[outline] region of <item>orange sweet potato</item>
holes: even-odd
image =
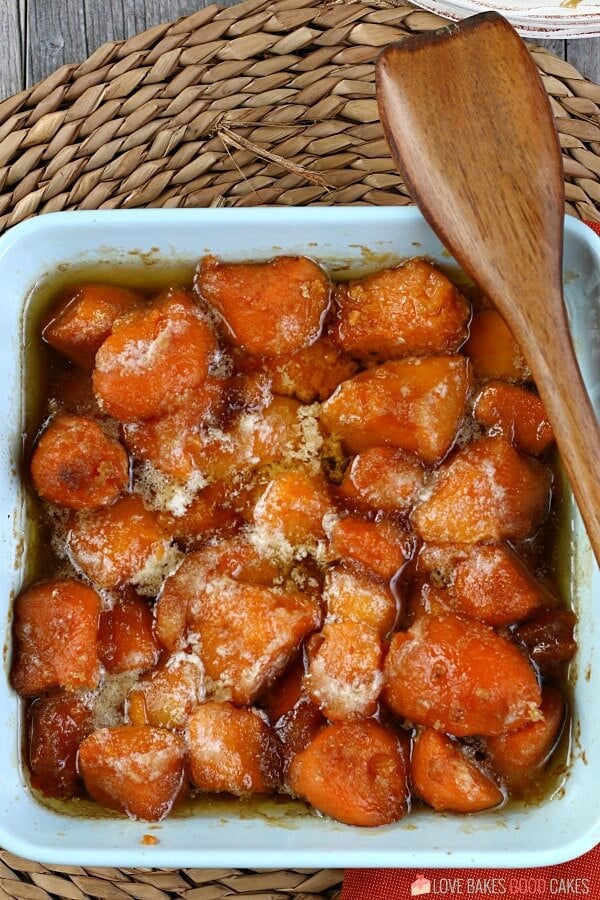
[[[391,447],[373,447],[357,455],[346,471],[340,489],[340,495],[350,501],[376,509],[391,512],[397,511],[403,512],[409,509],[415,499],[424,479],[424,469],[420,462]]]
[[[63,414],[53,419],[38,441],[31,463],[31,473],[35,489],[42,498],[57,505],[75,509],[89,509],[111,503],[127,488],[129,477],[128,457],[121,444],[107,436],[98,423],[87,417]]]
[[[160,510],[157,514],[158,523],[165,533],[185,545],[187,549],[195,549],[203,545],[215,535],[226,535],[232,533],[241,520],[234,506],[235,497],[232,493],[230,485],[220,481],[216,481],[208,485],[195,495],[180,515]]]
[[[550,685],[543,689],[541,706],[542,718],[515,732],[488,738],[486,742],[486,747],[494,768],[505,780],[511,789],[524,787],[532,774],[543,766],[550,756],[560,737],[561,730],[565,719],[565,702],[559,691]]]
[[[131,590],[114,605],[112,609],[101,612],[98,636],[98,655],[106,670],[112,674],[135,670],[145,671],[151,669],[158,663],[159,653],[159,646],[153,634],[153,619],[150,607]]]
[[[542,453],[554,440],[552,427],[547,417],[544,406],[539,396],[522,387],[501,382],[490,382],[480,392],[475,400],[474,417],[480,423],[497,431],[500,430],[509,440],[513,440],[518,449],[534,455]]]
[[[329,337],[322,337],[308,347],[286,356],[266,358],[262,361],[261,370],[269,377],[273,393],[279,395],[292,396],[305,403],[311,403],[316,400],[323,401],[331,395],[339,384],[356,374],[359,365],[339,349]]]
[[[473,548],[466,559],[458,563],[454,576],[453,591],[455,601],[453,605],[457,613],[476,618],[492,626],[502,626],[522,620],[543,604],[553,603],[553,597],[544,586],[532,576],[516,555],[507,545],[501,546],[481,546]]]
[[[14,637],[15,645],[11,677],[14,688],[21,696],[32,697],[54,688],[61,687],[68,691],[95,689],[100,681],[100,668],[97,651],[98,624],[101,608],[100,598],[92,589],[77,581],[69,579],[45,582],[26,589],[15,601]]]
[[[430,806],[439,811],[448,811],[460,813],[474,813],[497,807],[504,802],[504,794],[492,778],[479,768],[473,760],[469,759],[461,749],[458,743],[432,729],[425,729],[419,733],[414,743],[411,761],[411,772],[413,788],[419,797]]]
[[[49,318],[42,331],[42,337],[48,343],[78,365],[87,368],[93,368],[95,354],[103,342],[110,334],[114,323],[117,318],[141,303],[141,296],[132,291],[112,285],[96,283],[85,283],[67,290],[56,308],[52,310]]]
[[[457,543],[500,542],[506,539],[520,539],[529,536],[547,513],[550,497],[551,474],[549,469],[530,459],[521,455],[503,438],[491,437],[474,441],[442,465],[438,471],[437,480],[429,497],[413,510],[412,519],[416,531],[426,541],[437,543]]]
[[[387,446],[396,447],[415,454],[430,464],[439,459],[451,448],[464,413],[466,400],[471,384],[469,364],[464,356],[433,356],[392,361],[365,371],[341,384],[335,393],[323,404],[321,422],[326,431],[340,439],[349,451],[359,453],[372,447]]]
[[[203,699],[204,687],[203,669],[196,656],[185,654],[175,654],[163,665],[141,681],[131,689],[127,698],[127,716],[132,725],[149,725],[170,729],[180,729],[185,728],[190,715]]]
[[[337,285],[335,292],[336,318],[332,331],[334,338],[347,353],[364,359],[385,359],[453,352],[466,340],[470,308],[466,300],[441,272],[424,259],[414,258],[396,267],[382,270],[361,279]]]
[[[470,326],[470,336],[463,350],[472,362],[475,376],[479,379],[498,379],[517,382],[528,381],[532,376],[521,351],[508,327],[498,312],[492,308],[475,313]]]
[[[411,554],[412,546],[410,535],[392,523],[385,520],[374,522],[351,516],[336,520],[330,532],[330,553],[333,560],[352,559],[369,568],[380,577],[389,580],[402,568]]]
[[[516,730],[539,719],[541,694],[534,670],[525,656],[512,643],[481,623],[448,614],[421,618],[407,631],[394,635],[385,663],[383,699],[395,713],[413,722],[461,737],[472,735],[496,735]]]
[[[206,441],[201,429],[204,424],[211,422],[221,409],[225,401],[224,382],[209,377],[203,383],[186,392],[179,408],[165,416],[124,424],[122,429],[124,442],[135,459],[151,462],[153,466],[172,478],[185,483],[198,471]]]
[[[371,628],[382,638],[389,633],[396,623],[398,612],[398,600],[386,582],[360,566],[347,564],[331,566],[326,574],[323,598],[326,603],[329,617],[333,619],[348,619]]]
[[[454,612],[453,597],[447,588],[418,575],[412,582],[409,590],[403,622],[407,628],[423,617],[443,615],[450,612]]]
[[[295,756],[290,766],[289,781],[292,790],[321,812],[348,825],[375,826],[387,824],[401,819],[408,810],[408,791],[406,767],[398,738],[392,731],[371,719],[333,724],[320,731],[307,747]]]
[[[257,356],[279,356],[297,351],[311,344],[320,334],[323,319],[330,301],[330,285],[327,275],[316,263],[305,257],[279,257],[265,263],[224,263],[211,256],[202,258],[197,270],[195,285],[201,297],[220,313],[229,338],[248,352]]]
[[[326,623],[315,643],[317,650],[312,652],[305,684],[309,697],[330,721],[348,720],[372,715],[376,711],[378,698],[382,685],[383,648],[377,632],[361,623],[349,620]]]
[[[334,508],[324,479],[311,476],[301,469],[287,469],[275,475],[256,504],[253,517],[256,526],[277,537],[282,537],[292,545],[305,544],[325,537],[323,526],[323,517]]]
[[[296,755],[307,747],[327,722],[319,710],[308,697],[302,695],[294,707],[280,717],[275,726],[276,733],[281,743],[280,751],[282,756],[284,780],[287,784],[287,778],[291,764]]]
[[[167,578],[157,604],[156,615],[157,636],[170,651],[185,646],[191,635],[201,634],[201,656],[207,676],[219,684],[223,691],[228,693],[235,703],[242,705],[252,701],[280,674],[304,638],[320,624],[320,611],[316,603],[307,595],[238,582],[225,575],[214,575],[207,580],[205,555],[190,553],[175,573]]]
[[[62,799],[69,799],[75,793],[78,781],[77,756],[79,745],[92,729],[90,706],[76,694],[59,694],[36,700],[29,709],[27,717],[28,731],[28,756],[32,785],[46,796]]]
[[[299,654],[296,658],[291,661],[278,679],[274,682],[260,699],[260,705],[266,712],[270,722],[274,724],[285,714],[291,712],[303,695],[303,680],[305,672],[303,655]]]
[[[162,819],[169,813],[185,789],[185,771],[186,747],[182,736],[165,730],[148,726],[125,726],[97,730],[84,740],[79,749],[79,766],[87,791],[101,805],[123,812],[132,818],[153,821]]]
[[[186,399],[186,392],[199,386],[205,381],[211,359],[216,349],[216,341],[211,329],[187,294],[177,290],[170,290],[161,295],[150,305],[130,312],[115,322],[111,335],[104,341],[96,355],[93,382],[94,391],[102,408],[113,417],[126,422],[138,419],[146,419],[167,414]]]
[[[92,582],[102,588],[113,588],[139,579],[143,569],[153,559],[158,565],[167,558],[167,539],[159,526],[155,514],[145,508],[140,498],[131,494],[106,509],[76,514],[67,537],[68,546],[75,561]]]
[[[203,792],[224,792],[240,796],[271,793],[279,783],[281,764],[279,746],[275,734],[259,715],[251,710],[237,708],[229,703],[213,701],[202,704],[191,717],[188,729],[192,783]]]

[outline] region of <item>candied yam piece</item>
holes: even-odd
[[[281,537],[293,545],[305,544],[325,537],[322,518],[334,508],[323,477],[314,477],[300,469],[283,470],[274,476],[255,506],[253,517],[256,526],[267,534],[272,534],[276,540]]]
[[[371,569],[382,578],[390,580],[404,565],[411,553],[412,545],[410,535],[392,523],[385,520],[374,522],[351,516],[334,521],[330,533],[330,550],[332,560],[351,559]]]
[[[444,274],[424,259],[415,258],[395,267],[381,270],[369,276],[337,285],[335,290],[336,316],[332,331],[335,340],[347,353],[365,359],[385,359],[455,352],[467,338],[467,324],[470,317],[470,305]]]
[[[296,592],[238,582],[225,575],[213,574],[207,580],[206,559],[201,552],[189,554],[177,570],[166,580],[156,608],[156,628],[159,639],[170,650],[185,646],[191,635],[200,635],[200,654],[207,675],[228,698],[241,705],[251,702],[282,671],[304,638],[319,626],[321,617],[318,605],[309,596]]]
[[[115,674],[135,670],[145,671],[154,667],[158,662],[160,649],[153,632],[153,618],[151,608],[131,590],[109,610],[102,612],[100,617],[98,637],[98,656],[108,673]]]
[[[377,632],[361,623],[350,620],[326,623],[316,642],[316,650],[312,649],[308,671],[305,681],[307,692],[312,701],[330,721],[344,720],[371,716],[376,711],[378,698],[382,687],[383,648]]]
[[[497,807],[502,804],[505,798],[501,790],[491,777],[479,768],[473,760],[469,759],[461,749],[458,743],[432,729],[424,729],[418,735],[414,743],[411,758],[411,774],[413,789],[423,801],[436,810],[463,813],[474,813]]]
[[[423,725],[461,737],[473,735],[495,735],[516,730],[539,719],[541,694],[534,669],[525,656],[511,642],[480,622],[448,614],[420,618],[408,631],[394,634],[385,663],[383,699],[394,712],[417,724]]]
[[[355,565],[338,565],[329,568],[326,574],[323,598],[327,606],[328,616],[333,619],[347,619],[372,628],[381,638],[389,633],[396,623],[398,611],[398,602],[388,584],[374,575],[368,569],[364,570]]]
[[[206,441],[201,427],[219,413],[225,402],[224,382],[209,378],[188,392],[177,401],[182,404],[174,411],[161,417],[126,423],[122,426],[123,439],[130,452],[137,460],[150,462],[155,468],[178,481],[185,483],[198,472]]]
[[[258,714],[251,710],[238,708],[227,702],[209,702],[200,705],[190,719],[188,727],[191,779],[196,788],[206,792],[227,793],[239,796],[272,793],[279,784],[281,769],[281,761],[277,738],[272,730]]]
[[[184,739],[180,735],[156,727],[125,725],[95,731],[82,742],[79,751],[79,767],[88,793],[101,805],[122,812],[135,819],[154,821],[164,818],[171,810],[185,789],[185,773],[186,747]]]
[[[522,451],[534,455],[544,452],[554,440],[553,429],[547,417],[544,406],[539,396],[520,386],[498,382],[490,382],[479,392],[474,405],[474,416],[477,421],[490,428],[498,429]]]
[[[164,532],[190,549],[194,549],[203,544],[212,536],[232,533],[240,521],[240,517],[233,505],[234,499],[231,495],[230,486],[223,482],[217,481],[207,486],[194,496],[182,512],[177,507],[177,513],[162,511],[157,512],[157,520]]]
[[[131,495],[120,500],[108,508],[87,513],[76,513],[67,537],[68,547],[76,563],[95,585],[109,589],[131,582],[142,588],[145,574],[153,567],[158,568],[168,561],[168,540],[159,526],[156,515],[145,508],[139,496]]]
[[[121,421],[129,422],[138,419],[147,419],[167,414],[186,399],[186,392],[199,386],[206,380],[210,362],[216,350],[216,342],[212,330],[188,295],[181,290],[169,290],[162,294],[151,304],[128,313],[115,322],[111,334],[102,344],[96,355],[93,382],[94,391],[103,410]]]
[[[165,664],[137,683],[130,691],[127,698],[127,716],[132,725],[149,725],[170,729],[181,729],[185,727],[192,712],[204,700],[204,674],[202,665],[198,657],[192,654],[178,653],[168,659]]]
[[[499,379],[507,381],[522,382],[531,379],[531,372],[512,333],[499,313],[492,308],[476,312],[470,325],[470,336],[462,351],[472,360],[475,377],[479,379]]]
[[[547,762],[558,742],[565,719],[566,709],[565,702],[561,694],[555,687],[549,685],[543,688],[541,706],[542,718],[517,731],[502,735],[487,738],[486,743],[488,754],[495,769],[507,782],[511,789],[525,787],[531,775]]]
[[[321,812],[345,824],[360,826],[375,826],[387,824],[401,819],[408,811],[408,789],[406,767],[399,740],[391,730],[372,720],[334,723],[321,730],[306,748],[295,756],[290,766],[289,783],[292,790]]]
[[[359,453],[372,447],[389,446],[399,448],[421,457],[425,462],[432,463],[441,458],[451,447],[464,414],[466,401],[472,383],[468,359],[458,355],[397,360],[369,369],[341,384],[334,394],[322,406],[321,423],[328,432],[339,439],[351,453]]]
[[[404,620],[407,627],[409,627],[422,617],[443,615],[450,612],[454,612],[452,597],[448,589],[419,576],[412,583],[409,591]]]
[[[253,355],[271,357],[292,353],[309,345],[318,338],[330,298],[330,282],[324,270],[312,260],[305,257],[279,257],[264,263],[224,263],[210,255],[201,260],[196,273],[195,285],[201,297],[219,313],[230,339]]]
[[[289,710],[280,717],[275,726],[276,733],[281,743],[281,753],[283,764],[283,776],[286,781],[292,761],[298,753],[305,749],[327,723],[319,709],[305,696],[301,696],[297,703]]]
[[[28,737],[28,757],[32,785],[46,796],[61,799],[68,799],[74,795],[79,778],[77,768],[77,755],[80,743],[92,731],[91,710],[84,700],[74,694],[57,694],[50,697],[38,699],[32,704],[27,713]]]
[[[475,618],[495,627],[517,622],[525,618],[542,605],[554,602],[552,596],[542,583],[533,577],[509,546],[480,546],[473,548],[466,559],[457,564],[453,586],[455,612]]]
[[[285,714],[292,711],[303,695],[303,681],[305,670],[303,657],[302,653],[290,662],[278,679],[274,682],[260,699],[261,708],[265,710],[270,722],[274,724]]]
[[[93,368],[95,354],[103,342],[110,334],[115,320],[141,303],[141,297],[133,291],[112,285],[97,283],[83,283],[67,290],[57,307],[53,309],[47,322],[42,329],[42,336],[45,341],[76,364],[86,368]]]
[[[355,375],[359,367],[356,362],[343,354],[328,337],[322,337],[314,343],[289,355],[264,359],[261,368],[269,377],[273,393],[279,395],[292,396],[305,403],[326,400],[342,382]]]
[[[414,508],[412,515],[413,526],[423,540],[435,543],[456,543],[501,542],[506,539],[521,539],[530,535],[546,515],[549,505],[552,476],[548,468],[529,458],[521,455],[502,437],[489,437],[472,442],[440,467],[430,496]]]
[[[44,582],[27,589],[15,600],[14,625],[15,646],[11,677],[14,688],[21,696],[31,697],[52,689],[60,687],[68,691],[95,689],[100,681],[100,668],[97,650],[98,623],[101,610],[101,600],[94,590],[75,580],[68,579]]]
[[[408,510],[415,500],[424,478],[424,469],[420,462],[391,447],[373,447],[355,456],[351,464],[346,471],[340,489],[340,495],[346,499],[388,512]]]
[[[129,479],[129,464],[127,455],[120,443],[108,437],[98,423],[88,417],[63,414],[53,419],[39,439],[31,461],[31,471],[34,487],[40,497],[54,504],[74,509],[90,509],[111,503],[127,488]]]
[[[512,633],[513,638],[525,646],[529,655],[545,674],[551,672],[562,663],[569,661],[574,655],[577,649],[577,643],[574,636],[574,630],[577,623],[576,616],[570,610],[562,609],[545,610],[528,621],[519,625]]]

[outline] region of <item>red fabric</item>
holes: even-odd
[[[529,869],[496,870],[492,869],[439,869],[426,871],[414,869],[348,869],[345,874],[341,900],[403,900],[412,896],[422,896],[433,899],[437,897],[467,897],[471,900],[486,900],[499,896],[540,900],[550,900],[556,898],[586,896],[593,900],[600,900],[600,844],[591,851],[575,860],[558,866]],[[600,237],[600,223],[586,222],[591,227]],[[415,891],[420,885],[422,893]]]

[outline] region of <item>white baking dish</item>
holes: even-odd
[[[468,817],[417,812],[398,824],[377,829],[358,829],[313,816],[243,819],[233,814],[169,819],[158,826],[112,818],[86,820],[60,815],[39,804],[28,791],[19,760],[19,701],[4,677],[0,684],[0,845],[20,855],[47,863],[98,866],[217,867],[412,866],[520,867],[558,863],[581,854],[600,841],[600,717],[597,712],[600,689],[599,640],[600,578],[576,510],[571,517],[572,545],[569,573],[579,617],[579,647],[574,688],[574,734],[569,771],[560,791],[539,805]],[[60,263],[78,264],[103,260],[130,263],[132,250],[148,255],[136,259],[193,260],[206,251],[231,259],[266,258],[280,252],[304,253],[328,262],[352,261],[357,265],[381,265],[389,258],[426,254],[447,264],[449,257],[415,208],[330,208],[108,211],[44,215],[16,227],[0,240],[0,283],[2,287],[2,325],[0,336],[3,384],[0,399],[0,617],[5,647],[10,648],[10,604],[21,586],[23,569],[24,501],[18,474],[23,412],[21,343],[23,307],[33,284]],[[566,219],[565,286],[577,352],[597,410],[600,400],[600,240],[583,223]],[[160,840],[156,846],[142,846],[141,837],[150,831]],[[10,650],[5,651],[7,673]]]

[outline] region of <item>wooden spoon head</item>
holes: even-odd
[[[514,297],[523,297],[526,306],[533,283],[557,286],[560,298],[564,193],[560,148],[549,101],[529,52],[510,24],[497,13],[484,13],[432,34],[417,36],[385,48],[377,63],[377,91],[381,119],[393,157],[423,215],[470,276],[491,297],[515,331],[522,331],[529,323],[515,320]]]

